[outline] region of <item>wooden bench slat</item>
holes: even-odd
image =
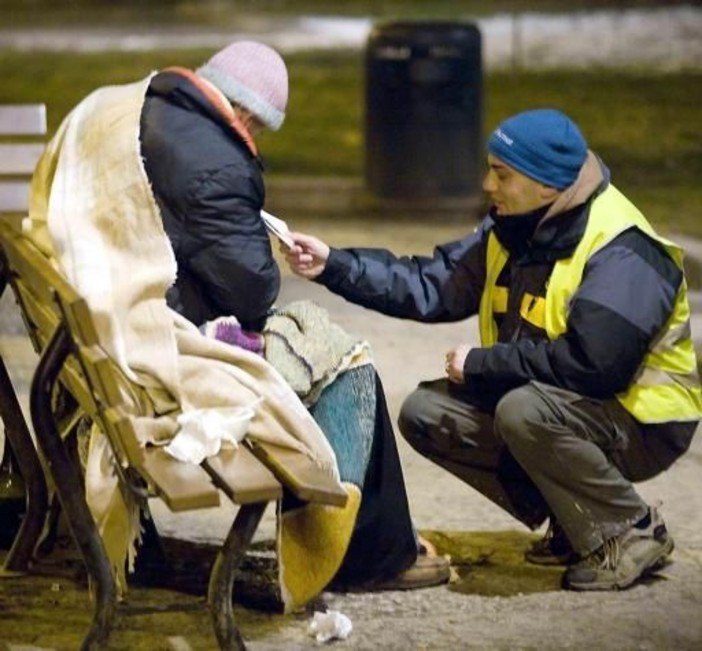
[[[154,490],[164,501],[172,511],[176,512],[220,506],[220,493],[212,483],[209,474],[199,465],[181,462],[170,456],[164,449],[159,447],[149,446],[144,451],[144,459],[141,470],[146,480],[152,484]]]
[[[46,134],[47,127],[46,114],[46,108],[44,104],[16,104],[0,106],[0,134],[21,136],[34,135],[42,135]]]
[[[94,419],[99,411],[99,407],[92,392],[86,383],[77,360],[73,358],[69,358],[64,365],[60,377],[61,382],[73,396],[86,414]]]
[[[150,492],[160,497],[172,511],[177,512],[220,506],[220,497],[218,489],[213,484],[207,471],[199,465],[180,462],[167,453],[161,446],[140,446],[131,419],[113,408],[106,408],[98,417],[97,422],[103,424],[106,435],[110,438],[117,453],[131,465],[147,483]]]
[[[29,182],[21,181],[0,181],[0,212],[17,213],[26,212],[29,200]]]
[[[79,344],[89,347],[99,345],[99,339],[95,325],[93,313],[91,313],[87,303],[82,297],[73,297],[63,291],[59,291],[56,299],[61,306],[61,310],[68,323],[70,329]]]
[[[71,304],[84,301],[62,275],[53,267],[51,263],[30,241],[23,237],[9,221],[0,218],[0,237],[5,243],[5,253],[9,260],[11,266],[19,274],[22,283],[29,287],[32,292],[54,310],[56,292],[62,295],[64,303]]]
[[[20,236],[9,223],[4,223],[0,219],[0,236],[8,241],[6,252],[12,266],[18,270],[21,276],[18,282],[22,288],[26,288],[27,294],[35,295],[43,310],[56,311],[57,319],[66,318],[73,334],[78,336],[82,345],[91,346],[98,343],[98,337],[91,314],[86,302],[40,252],[24,238]]]
[[[50,309],[50,305],[39,301],[22,280],[17,280],[15,286],[19,291],[25,315],[35,327],[30,330],[30,338],[36,352],[40,354],[46,345],[50,336],[59,325],[59,317],[55,310]],[[91,390],[87,385],[77,358],[68,358],[61,374],[61,380],[83,408],[93,418],[98,410]]]
[[[224,449],[216,456],[206,459],[202,465],[210,474],[214,482],[234,502],[241,504],[278,500],[282,495],[282,487],[271,471],[263,465],[246,446],[241,445],[236,449]]]
[[[44,136],[47,131],[45,104],[17,104],[0,106],[0,176],[4,177],[0,182],[0,212],[11,213],[25,213],[28,207],[30,179],[39,158],[44,149],[44,143],[29,141],[30,137]]]
[[[46,146],[41,143],[0,143],[0,175],[6,176],[25,175],[31,176],[38,161]]]
[[[138,470],[140,469],[143,463],[145,451],[138,439],[131,418],[125,415],[123,411],[112,408],[104,408],[99,416],[107,436],[112,440],[114,449],[119,451],[123,459]]]
[[[292,449],[267,443],[245,439],[254,455],[262,461],[284,485],[292,491],[299,499],[307,501],[318,501],[333,505],[344,506],[348,498],[347,493],[335,480],[315,465],[312,460],[302,453]]]
[[[95,387],[99,387],[99,393],[105,407],[119,407],[123,402],[122,396],[115,377],[116,371],[113,363],[107,356],[101,348],[93,347],[80,346],[80,353],[89,382]]]

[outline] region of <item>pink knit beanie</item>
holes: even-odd
[[[230,101],[239,105],[253,113],[263,124],[273,130],[278,130],[284,121],[288,95],[288,76],[286,66],[281,56],[273,49],[262,43],[251,41],[238,41],[230,44],[215,54],[202,66],[196,70],[197,74],[214,84]]]

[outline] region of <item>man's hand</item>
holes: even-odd
[[[328,258],[330,249],[329,246],[317,238],[312,236],[297,232],[291,232],[290,235],[295,244],[291,248],[281,247],[281,251],[285,254],[285,258],[292,272],[307,279],[313,279],[320,275],[324,269]]]
[[[446,355],[445,369],[449,380],[455,383],[465,383],[464,371],[464,367],[467,356],[472,347],[470,344],[463,344],[449,351]]]

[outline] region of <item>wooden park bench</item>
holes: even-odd
[[[132,418],[123,405],[124,376],[101,347],[88,305],[47,258],[21,233],[21,229],[10,219],[0,219],[0,291],[10,284],[20,309],[30,338],[39,357],[30,388],[31,422],[43,464],[39,460],[10,379],[0,358],[0,410],[9,441],[27,484],[27,513],[5,563],[6,570],[27,571],[47,513],[47,492],[43,467],[55,489],[75,543],[79,549],[93,586],[93,618],[81,649],[99,648],[106,643],[118,609],[128,611],[128,607],[117,604],[116,582],[102,542],[86,502],[81,467],[69,444],[79,418],[88,417],[103,430],[119,463],[118,472],[124,489],[132,492],[143,504],[147,497],[161,498],[173,512],[217,506],[223,493],[239,507],[228,534],[217,555],[210,573],[207,602],[220,649],[245,649],[245,644],[233,618],[232,598],[234,577],[269,502],[281,499],[285,489],[301,500],[342,506],[348,497],[340,485],[315,467],[303,454],[246,439],[236,450],[228,449],[198,465],[176,461],[161,448],[138,444]],[[59,409],[58,393],[68,394],[74,410]],[[0,111],[0,131],[4,122]]]
[[[0,451],[5,472],[20,470],[27,495],[26,510],[17,536],[5,559],[4,569],[10,571],[26,571],[32,552],[30,541],[37,540],[43,527],[48,502],[46,481],[18,400],[12,386],[4,360],[0,354],[0,411],[5,431],[5,449]],[[19,104],[15,105],[0,105],[0,219],[11,220],[17,225],[27,209],[30,180],[35,166],[44,148],[44,140],[47,129],[45,104]],[[8,280],[0,266],[0,297],[4,292]]]

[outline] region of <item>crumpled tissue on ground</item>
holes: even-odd
[[[330,610],[326,612],[315,612],[309,623],[308,632],[311,636],[314,636],[317,642],[323,643],[337,639],[344,640],[348,638],[353,628],[351,621],[346,615],[334,610]]]
[[[239,407],[229,408],[213,408],[189,410],[179,415],[177,419],[180,429],[171,441],[165,448],[167,452],[180,461],[189,462],[199,464],[207,457],[218,454],[223,444],[228,444],[236,447],[246,434],[251,420],[255,414],[253,406]]]

